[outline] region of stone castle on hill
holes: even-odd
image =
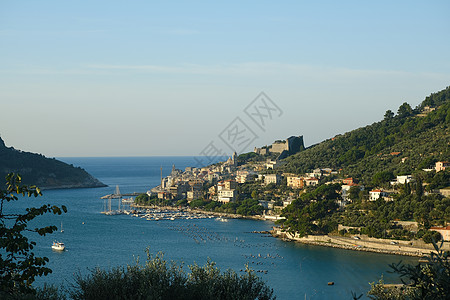
[[[287,155],[292,155],[305,149],[304,145],[303,136],[291,136],[285,140],[281,140],[275,141],[272,145],[259,148],[254,147],[254,152],[260,155],[265,155],[270,153],[274,153],[283,154],[283,151]]]

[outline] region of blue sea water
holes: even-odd
[[[164,177],[169,174],[173,164],[180,169],[197,164],[194,157],[115,157],[111,158],[59,158],[63,161],[83,168],[108,186],[103,188],[62,190],[49,190],[43,192],[44,196],[33,199],[25,199],[15,203],[14,211],[32,205],[36,206],[45,203],[68,207],[68,212],[60,216],[44,215],[34,225],[63,225],[64,233],[59,232],[43,237],[31,236],[37,243],[35,249],[36,255],[47,256],[51,261],[47,264],[54,272],[37,280],[37,285],[41,285],[45,282],[70,287],[76,273],[87,274],[89,270],[97,266],[107,268],[135,263],[146,259],[146,247],[153,254],[163,251],[165,259],[182,262],[186,265],[196,263],[203,266],[209,257],[223,270],[230,268],[238,272],[247,265],[256,271],[268,271],[256,273],[273,288],[278,299],[351,299],[351,291],[359,294],[367,292],[370,287],[369,283],[376,281],[383,275],[386,282],[396,281],[396,277],[386,272],[389,268],[388,264],[399,261],[414,262],[413,258],[398,257],[394,256],[305,245],[282,241],[273,237],[251,232],[270,230],[274,223],[262,221],[231,219],[227,222],[221,222],[214,219],[149,221],[125,215],[107,216],[100,213],[104,205],[101,196],[113,193],[117,184],[122,193],[133,192],[144,192],[159,184],[161,165]],[[64,241],[67,249],[63,252],[51,251],[52,240]],[[336,285],[328,286],[328,281],[333,281]]]

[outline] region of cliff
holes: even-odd
[[[4,142],[0,137],[0,184],[3,184],[5,176],[11,172],[19,173],[22,177],[22,183],[30,185],[35,185],[43,189],[78,188],[104,187],[107,186],[81,168],[67,164],[54,158],[47,158],[43,155],[17,150],[12,147],[6,147]]]

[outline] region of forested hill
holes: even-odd
[[[375,173],[383,171],[392,171],[395,175],[413,172],[418,169],[428,168],[437,161],[450,159],[450,134],[449,130],[450,118],[450,86],[446,89],[430,95],[419,105],[414,110],[405,102],[398,109],[396,115],[390,110],[386,111],[383,120],[362,128],[357,129],[324,141],[286,159],[285,171],[300,174],[316,168],[323,168],[328,167],[336,169],[343,169],[344,174],[366,180],[370,180]]]
[[[58,160],[47,158],[40,154],[25,152],[10,147],[6,147],[4,142],[0,137],[0,184],[4,185],[6,175],[12,171],[21,175],[23,184],[35,185],[43,189],[70,188],[101,187],[105,185],[81,168],[72,166]]]

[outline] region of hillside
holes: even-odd
[[[22,177],[23,184],[30,184],[35,185],[43,189],[70,188],[80,188],[101,187],[106,186],[83,169],[62,162],[55,159],[51,159],[39,154],[24,152],[17,150],[12,147],[6,147],[4,142],[0,137],[0,177],[3,182],[6,175],[10,172],[19,173]]]
[[[336,169],[342,169],[345,174],[363,179],[365,181],[370,181],[374,174],[381,171],[391,171],[395,174],[410,173],[418,169],[427,168],[439,160],[448,160],[450,156],[450,132],[449,128],[450,120],[450,87],[429,96],[413,110],[406,102],[399,107],[396,116],[391,110],[387,111],[382,121],[357,129],[324,141],[286,159],[285,171],[300,174],[313,169],[328,167]]]

